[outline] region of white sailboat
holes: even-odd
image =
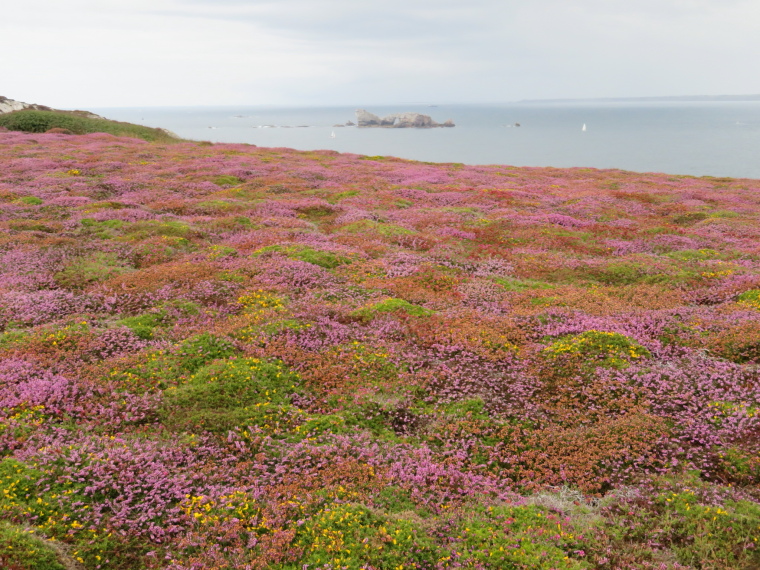
[[[336,138],[336,135],[334,130],[333,130],[330,135],[330,138]]]
[[[587,131],[587,127],[585,123],[584,123],[582,127],[582,132],[586,132]]]

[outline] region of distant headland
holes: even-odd
[[[547,99],[533,99],[516,101],[516,103],[560,103],[587,102],[591,103],[622,102],[723,102],[760,101],[760,94],[751,94],[747,95],[706,95],[684,96],[661,96],[639,97],[605,98],[569,98]]]

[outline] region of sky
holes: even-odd
[[[760,94],[757,58],[760,53],[760,0],[354,0],[8,0],[0,10],[0,96],[61,108],[226,105],[295,105],[302,106],[421,103],[501,103],[532,99],[741,94]]]

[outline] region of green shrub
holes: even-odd
[[[707,506],[701,503],[693,491],[686,489],[678,493],[673,492],[660,495],[655,501],[655,518],[650,526],[659,530],[659,534],[665,539],[681,564],[696,568],[748,569],[760,567],[760,548],[756,547],[760,525],[760,505],[747,501],[728,501],[721,506]]]
[[[443,407],[442,411],[447,414],[457,418],[470,418],[484,420],[490,419],[485,409],[485,403],[482,398],[477,397],[448,404]]]
[[[116,219],[111,220],[97,221],[91,218],[83,218],[80,222],[82,227],[78,232],[89,237],[95,237],[99,239],[110,239],[114,237],[114,233],[110,230],[119,230],[124,226],[124,222]]]
[[[14,520],[28,520],[32,517],[42,521],[47,521],[49,517],[56,517],[59,513],[59,507],[57,502],[39,491],[38,484],[44,474],[12,458],[7,458],[0,461],[0,512],[5,519]],[[55,493],[62,490],[59,486],[54,486],[51,492]]]
[[[507,278],[496,278],[491,279],[509,291],[520,291],[536,289],[551,289],[557,286],[553,284],[529,279]]]
[[[25,529],[0,520],[0,567],[11,570],[66,570],[65,566],[59,561],[55,551],[41,539]]]
[[[313,325],[294,319],[283,319],[268,322],[260,327],[260,331],[264,334],[269,336],[273,336],[289,330],[296,331],[311,327]]]
[[[199,202],[194,205],[194,209],[209,214],[216,215],[234,210],[238,210],[243,206],[239,203],[226,201],[224,200],[207,200]]]
[[[233,257],[237,255],[237,251],[233,248],[228,246],[218,245],[213,245],[208,247],[208,258],[212,260],[222,259],[224,258]]]
[[[17,330],[7,330],[0,334],[0,349],[4,349],[9,347],[23,343],[24,340],[29,337],[29,333],[25,331]],[[9,326],[12,323],[8,323]]]
[[[756,485],[760,480],[760,457],[755,453],[741,449],[735,446],[726,449],[719,453],[721,472],[722,470],[725,479],[741,484],[748,485]],[[751,417],[760,413],[756,410],[751,410],[748,415]]]
[[[334,204],[346,198],[352,197],[358,195],[360,192],[357,190],[350,190],[348,191],[340,192],[333,194],[325,199],[328,201],[328,202]]]
[[[29,205],[39,205],[43,203],[43,200],[35,196],[24,196],[15,201],[17,203]]]
[[[737,301],[741,304],[754,309],[760,309],[760,289],[753,289],[744,292],[738,296]]]
[[[354,261],[349,257],[326,251],[316,250],[308,246],[296,245],[282,246],[284,245],[272,245],[260,249],[253,253],[254,257],[271,253],[282,253],[292,259],[296,259],[328,269],[332,269],[341,265],[349,264]]]
[[[481,509],[477,516],[465,520],[456,533],[462,540],[454,543],[454,549],[458,552],[457,561],[463,567],[472,568],[558,570],[579,570],[592,567],[588,562],[574,558],[576,543],[573,534],[564,530],[559,518],[549,514],[534,506],[492,507]]]
[[[402,518],[392,518],[372,512],[365,506],[354,504],[332,504],[315,515],[299,528],[295,541],[298,546],[304,549],[304,554],[297,564],[285,566],[286,570],[300,570],[305,567],[341,568],[345,570],[422,568],[432,568],[440,557],[440,553],[432,541],[419,524]]]
[[[425,308],[417,305],[414,305],[404,300],[396,298],[390,298],[383,301],[352,311],[349,315],[365,320],[371,320],[383,314],[400,312],[415,317],[421,317],[434,314],[434,311]]]
[[[16,219],[8,222],[10,228],[19,231],[38,231],[48,233],[53,233],[56,231],[55,227],[35,220],[25,219]]]
[[[704,212],[689,212],[683,214],[677,215],[672,218],[673,223],[677,225],[684,226],[690,226],[695,224],[708,218],[710,216]]]
[[[674,259],[687,262],[720,259],[724,257],[724,254],[712,249],[701,249],[697,250],[682,250],[666,253],[665,256]]]
[[[207,333],[203,333],[185,340],[179,345],[177,353],[181,363],[181,367],[184,371],[193,372],[208,363],[214,360],[228,358],[234,355],[238,352],[230,340]]]
[[[112,254],[98,252],[86,257],[80,258],[74,261],[62,270],[54,275],[54,280],[59,286],[69,289],[82,289],[88,286],[126,273],[133,270]]]
[[[298,439],[309,437],[315,437],[324,434],[343,434],[351,431],[344,417],[337,414],[319,414],[308,419],[301,424],[295,427],[295,432],[298,436]]]
[[[372,220],[362,220],[350,223],[340,227],[340,232],[353,233],[365,233],[369,232],[378,234],[384,237],[394,237],[404,235],[409,235],[417,233],[413,230],[408,229],[394,224],[382,223]]]
[[[202,333],[189,338],[175,346],[168,349],[155,350],[143,354],[140,361],[125,368],[118,368],[112,371],[110,380],[122,389],[143,391],[162,390],[170,386],[176,386],[185,383],[192,373],[214,360],[223,359],[236,355],[238,351],[230,340],[206,333]],[[150,314],[137,315],[135,320],[124,319],[141,334],[154,334],[154,324],[158,325],[158,318],[154,319]],[[163,303],[158,309],[179,308],[186,314],[198,308],[194,303],[184,303],[188,307],[182,308],[183,302]]]
[[[298,418],[298,412],[289,405],[289,396],[294,393],[300,378],[279,362],[268,362],[253,358],[235,358],[229,360],[216,362],[202,368],[188,378],[186,383],[166,391],[162,415],[166,424],[172,427],[186,428],[199,427],[207,430],[225,432],[238,426],[257,425],[276,433],[291,429]]]
[[[577,335],[567,336],[553,343],[544,350],[544,354],[549,358],[554,359],[565,357],[573,359],[577,358],[593,365],[604,366],[616,368],[624,368],[628,366],[630,360],[649,357],[650,353],[647,349],[624,335],[617,333],[591,330]]]
[[[221,175],[213,179],[214,184],[221,186],[233,186],[241,184],[245,181],[235,176],[231,175]]]
[[[139,240],[155,236],[164,236],[182,238],[186,238],[191,232],[191,228],[185,223],[173,220],[165,220],[161,221],[153,220],[147,220],[133,223],[126,227],[124,232],[128,239]]]
[[[147,313],[137,316],[124,318],[116,322],[117,325],[125,326],[129,328],[139,337],[145,340],[149,340],[153,338],[154,334],[154,329],[165,323],[167,317],[165,311],[161,311],[156,313]]]
[[[177,142],[181,140],[170,135],[161,129],[146,127],[129,123],[78,116],[70,112],[52,111],[24,110],[0,115],[0,127],[4,127],[10,130],[37,133],[43,133],[54,128],[66,129],[75,134],[85,134],[99,132],[120,136],[138,138],[148,141],[165,142]]]
[[[231,231],[243,229],[256,229],[259,227],[252,222],[250,218],[245,216],[225,216],[221,217],[215,217],[212,221],[207,222],[207,226],[213,229],[223,231]]]
[[[560,300],[560,298],[552,296],[548,296],[544,297],[535,297],[530,299],[530,305],[535,306],[565,306],[564,302]]]

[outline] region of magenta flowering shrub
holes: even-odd
[[[341,570],[492,568],[757,568],[760,486],[760,333],[757,181],[683,177],[604,170],[422,164],[394,158],[198,143],[156,144],[98,134],[74,136],[1,132],[0,137],[0,566],[36,570],[33,561],[5,556],[27,530],[63,545],[47,553],[64,567],[128,570],[314,569]]]
[[[0,360],[0,413],[6,418],[23,409],[38,409],[43,415],[52,416],[82,413],[84,402],[92,392],[65,377],[25,361],[13,358]]]
[[[3,309],[0,324],[4,327],[8,327],[10,323],[16,326],[23,325],[37,325],[58,320],[72,314],[89,312],[99,307],[98,299],[89,296],[61,290],[42,290],[31,292],[10,291],[2,295],[1,305]]]

